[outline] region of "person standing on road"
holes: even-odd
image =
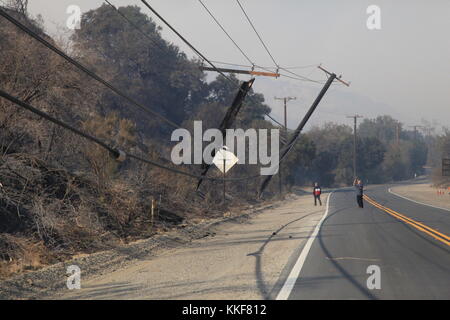
[[[359,207],[362,208],[364,207],[363,200],[363,184],[361,180],[357,178],[354,181],[353,185],[355,186],[356,190],[356,196],[357,202]]]
[[[322,206],[322,203],[320,198],[321,192],[321,188],[317,182],[314,185],[313,191],[314,201],[315,206],[317,205],[317,201],[319,201],[320,206]]]

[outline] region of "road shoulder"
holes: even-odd
[[[438,194],[438,189],[434,188],[428,183],[421,183],[417,184],[411,184],[399,185],[391,187],[390,190],[394,195],[396,195],[407,198],[407,200],[410,200],[418,202],[422,204],[450,210],[450,195],[448,190],[443,194]]]
[[[297,258],[300,250],[306,242],[322,216],[326,205],[314,207],[311,195],[295,196],[275,208],[269,208],[244,221],[231,221],[215,226],[208,237],[196,240],[186,245],[168,250],[151,257],[144,257],[136,262],[118,270],[94,277],[82,282],[82,289],[70,291],[66,290],[60,292],[52,298],[69,299],[270,299],[274,297],[277,285],[289,271],[289,267]]]

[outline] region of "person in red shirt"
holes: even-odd
[[[318,200],[321,207],[322,203],[320,198],[321,192],[321,188],[317,182],[314,185],[313,191],[314,201],[315,207],[317,204],[317,202]]]

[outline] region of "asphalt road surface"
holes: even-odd
[[[297,275],[289,276],[290,286],[285,283],[279,294],[277,299],[441,299],[450,299],[450,211],[435,208],[410,201],[389,193],[388,186],[368,187],[365,194],[370,197],[365,200],[363,210],[357,206],[355,191],[351,189],[337,190],[330,195],[328,211],[322,222],[317,228],[317,234],[310,247],[297,262]]]

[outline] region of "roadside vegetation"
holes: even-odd
[[[221,216],[230,209],[256,203],[260,179],[246,180],[227,184],[227,205],[222,205],[222,183],[204,181],[205,199],[198,197],[195,192],[196,180],[131,160],[119,164],[103,149],[0,98],[0,278],[67,259],[77,254],[104,250],[136,239],[145,238],[174,227],[182,222]],[[205,73],[199,70],[199,61],[189,59],[178,47],[161,38],[161,29],[136,6],[121,7],[120,11],[143,30],[153,41],[149,41],[111,8],[104,5],[83,15],[81,29],[75,31],[69,41],[54,39],[45,34],[42,21],[28,16],[22,1],[11,1],[8,12],[25,24],[141,103],[188,129],[194,120],[203,120],[204,128],[217,127],[236,94],[236,89],[221,76],[208,83]],[[0,19],[0,88],[18,98],[117,147],[170,167],[171,128],[141,110],[135,108],[106,88],[79,71],[4,19]],[[423,173],[424,164],[434,165],[441,154],[450,154],[450,132],[433,139],[401,128],[398,141],[395,133],[397,121],[388,116],[381,116],[375,119],[365,119],[358,128],[358,173],[371,184],[407,179]],[[304,133],[282,166],[283,186],[286,192],[296,185],[305,186],[317,181],[323,186],[349,185],[352,180],[353,134],[351,126],[329,123]],[[273,124],[264,118],[270,111],[262,94],[251,91],[235,123],[236,128],[273,128]],[[230,177],[259,174],[259,168],[254,165],[243,165],[233,169]],[[273,180],[267,191],[267,198],[278,195],[278,183]],[[150,214],[152,199],[161,201],[157,215],[153,220]],[[200,165],[180,168],[191,173],[200,174]],[[430,164],[430,144],[432,148],[434,162]],[[221,177],[215,170],[211,170],[211,175]]]

